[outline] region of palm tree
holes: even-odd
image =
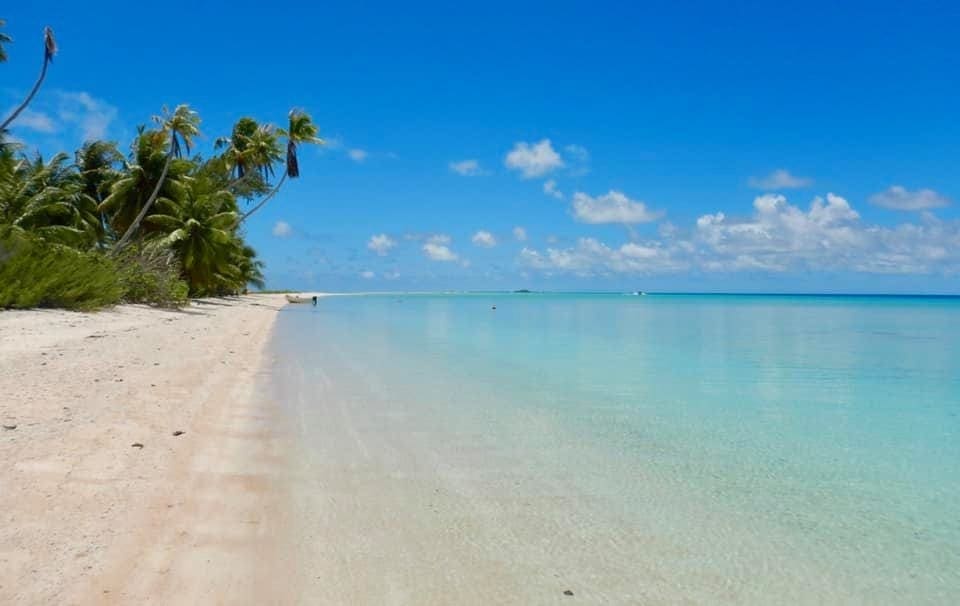
[[[184,196],[184,179],[190,171],[191,163],[186,160],[174,160],[167,169],[166,178],[161,182],[160,177],[167,162],[168,150],[168,137],[164,132],[157,130],[141,130],[134,142],[130,160],[121,167],[118,177],[110,186],[109,192],[99,205],[99,211],[104,215],[111,230],[117,237],[127,231],[146,204],[159,184],[158,200],[167,199],[178,201]]]
[[[258,126],[248,139],[247,157],[250,168],[254,170],[262,180],[267,181],[274,177],[274,166],[283,159],[282,149],[279,142],[277,129],[273,125],[267,124]]]
[[[117,167],[123,160],[123,156],[117,148],[117,144],[112,141],[87,141],[81,148],[75,152],[76,165],[84,185],[84,191],[100,203],[109,193],[111,187],[120,174]]]
[[[8,58],[5,49],[2,45],[12,43],[12,38],[8,35],[0,31],[0,62],[6,62]],[[6,26],[6,21],[0,18],[0,29]]]
[[[117,167],[123,160],[123,156],[119,151],[115,142],[101,141],[90,141],[83,144],[82,148],[75,152],[75,160],[83,191],[90,199],[94,200],[97,206],[96,211],[99,217],[99,226],[97,231],[98,241],[101,245],[105,244],[105,237],[107,233],[108,223],[104,214],[100,210],[100,206],[109,194],[112,186],[119,179],[121,174]]]
[[[156,206],[158,212],[147,217],[146,221],[162,231],[165,235],[155,237],[147,246],[154,248],[168,248],[176,253],[182,265],[182,273],[188,284],[192,295],[216,294],[234,282],[231,275],[237,240],[232,230],[237,218],[235,199],[229,191],[218,187],[209,180],[201,178],[187,177],[185,190],[187,196],[178,204],[168,200],[160,200]]]
[[[218,137],[215,142],[215,149],[226,148],[222,156],[232,177],[238,180],[244,179],[248,172],[249,158],[248,152],[249,140],[259,127],[258,123],[254,119],[247,117],[242,117],[235,124],[229,137]]]
[[[229,188],[240,197],[248,197],[265,190],[269,179],[273,177],[274,165],[282,160],[282,152],[275,127],[269,124],[261,125],[251,118],[243,117],[235,124],[230,137],[219,137],[215,143],[215,149],[226,148],[220,157],[231,177]]]
[[[0,132],[5,131],[10,123],[28,106],[38,91],[45,78],[48,67],[57,51],[57,48],[51,27],[45,27],[44,32],[44,58],[41,71],[39,77],[30,92],[25,99],[0,126]],[[6,55],[3,55],[4,60]]]
[[[295,109],[289,112],[289,126],[286,130],[278,129],[278,134],[287,137],[286,169],[283,175],[275,187],[252,209],[244,214],[239,220],[238,224],[244,221],[261,208],[277,193],[287,177],[294,178],[299,177],[299,167],[297,155],[297,146],[301,144],[324,144],[323,140],[318,137],[318,130],[308,113]]]
[[[263,262],[256,259],[256,251],[250,246],[246,244],[239,238],[235,238],[236,244],[231,266],[235,270],[236,276],[234,280],[234,291],[238,292],[242,292],[249,284],[261,289],[265,287],[264,276],[262,272],[264,266]]]
[[[163,116],[155,116],[154,120],[161,125],[161,132],[168,134],[169,138],[169,146],[162,172],[151,195],[147,200],[138,214],[113,249],[113,253],[119,252],[126,246],[157,199],[173,160],[181,158],[184,149],[189,154],[193,138],[199,135],[200,117],[184,103],[176,107],[173,112],[169,112],[165,107]]]
[[[32,232],[46,240],[81,248],[89,248],[97,242],[99,221],[95,201],[85,194],[79,177],[74,167],[68,164],[69,157],[65,153],[58,154],[46,163],[38,156],[35,160],[17,159],[10,153],[3,153],[0,157],[0,223],[9,226],[16,233]]]

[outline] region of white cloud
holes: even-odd
[[[280,220],[275,223],[272,229],[272,235],[276,237],[285,238],[291,236],[293,233],[293,229],[287,222]]]
[[[784,196],[775,194],[761,195],[754,200],[752,215],[746,218],[733,218],[722,212],[703,215],[687,230],[671,224],[659,230],[656,240],[627,242],[615,248],[592,238],[581,238],[573,247],[563,248],[552,246],[543,251],[524,248],[518,260],[522,266],[550,273],[573,273],[578,275],[641,274],[683,271],[690,269],[712,272],[760,271],[765,272],[807,272],[828,271],[895,274],[922,274],[937,273],[948,275],[960,274],[960,221],[943,221],[930,214],[924,215],[919,223],[906,223],[891,227],[863,223],[860,216],[843,197],[830,193],[823,197],[815,197],[806,209],[789,204]]]
[[[59,99],[59,106],[58,117],[65,123],[77,126],[80,130],[84,141],[101,139],[105,137],[110,126],[116,118],[118,113],[116,107],[83,91],[77,92],[70,92],[60,91],[57,95]]]
[[[367,248],[380,256],[386,256],[392,248],[396,247],[396,241],[384,233],[371,236],[367,243]]]
[[[375,278],[376,275],[374,271],[369,270],[365,270],[360,273],[360,277],[364,278],[365,279],[371,279]]]
[[[582,146],[574,144],[564,146],[564,150],[572,165],[569,171],[571,176],[582,176],[590,173],[590,155],[587,149]]]
[[[612,248],[593,238],[580,238],[574,247],[563,249],[548,247],[544,254],[529,248],[524,248],[520,254],[520,264],[530,268],[589,276],[619,273],[636,273],[643,274],[679,271],[688,268],[687,262],[676,257],[672,251],[655,242],[641,244],[627,243],[617,248]]]
[[[360,163],[366,160],[369,155],[367,151],[357,148],[353,148],[355,149],[350,149],[347,153],[350,158],[354,161]]]
[[[318,146],[318,150],[322,152],[327,151],[342,150],[344,147],[344,143],[342,138],[338,136],[323,136],[324,142],[323,146]]]
[[[490,248],[496,246],[497,242],[495,237],[490,232],[483,230],[479,230],[472,236],[472,242],[476,245],[481,247]]]
[[[520,171],[524,178],[540,177],[564,166],[564,162],[560,156],[553,148],[549,139],[544,139],[534,144],[523,142],[516,143],[505,159],[505,165],[508,169]]]
[[[426,241],[429,243],[441,245],[447,245],[451,243],[452,239],[449,235],[445,234],[432,234],[426,237]]]
[[[590,158],[588,150],[582,146],[574,144],[570,144],[563,147],[567,154],[579,162],[588,162]]]
[[[432,260],[437,261],[448,262],[457,261],[459,257],[446,245],[428,241],[422,248],[427,257]]]
[[[632,200],[620,191],[612,190],[605,195],[594,197],[582,192],[576,192],[573,197],[572,207],[574,216],[580,222],[595,224],[613,223],[626,224],[644,223],[651,222],[660,217],[662,213],[650,211],[643,202]]]
[[[14,128],[23,128],[41,133],[48,134],[55,132],[58,127],[51,116],[45,112],[32,110],[28,108],[23,111],[11,125]]]
[[[480,176],[486,174],[480,166],[479,162],[474,159],[462,160],[464,161],[450,162],[449,165],[450,170],[462,176]]]
[[[48,135],[63,135],[68,138],[75,138],[81,142],[105,138],[107,132],[117,115],[117,109],[104,101],[96,98],[86,92],[53,91],[52,95],[39,97],[32,106],[24,110],[10,126],[14,129],[25,129]]]
[[[944,196],[930,189],[922,189],[914,191],[910,191],[899,185],[894,185],[886,190],[872,195],[869,200],[872,204],[889,209],[911,211],[930,210],[950,206],[950,200]]]
[[[793,175],[785,169],[778,169],[763,177],[750,177],[747,184],[753,189],[772,190],[793,189],[810,187],[813,183],[812,179],[804,177],[798,177]]]
[[[518,241],[526,241],[528,236],[524,227],[517,226],[512,229],[513,237]]]
[[[562,192],[558,190],[556,180],[550,179],[545,181],[543,185],[543,190],[545,194],[558,199],[563,199],[564,196]]]
[[[846,256],[864,251],[867,244],[863,230],[854,228],[860,217],[844,198],[830,193],[825,199],[816,196],[806,212],[787,203],[786,198],[778,194],[765,194],[754,199],[754,215],[751,220],[731,221],[722,212],[701,216],[696,223],[695,240],[709,248],[710,255],[703,267],[708,270],[761,268],[780,272],[792,266],[807,264],[819,269],[844,265]]]

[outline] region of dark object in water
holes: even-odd
[[[318,302],[318,297],[314,295],[312,298],[312,302],[314,306],[316,306]]]
[[[495,305],[494,304],[491,308],[492,310],[496,310],[497,309]]]
[[[177,430],[172,433],[173,436],[176,437],[184,434],[185,432],[181,430]]]
[[[513,291],[516,294],[528,294],[532,292],[531,290],[525,289],[521,289]]]

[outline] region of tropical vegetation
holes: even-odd
[[[41,74],[24,100],[0,125],[0,307],[54,306],[85,309],[129,301],[175,306],[192,296],[224,295],[241,292],[251,285],[263,288],[262,264],[244,239],[243,222],[274,198],[287,179],[299,177],[298,146],[320,143],[317,128],[306,111],[290,110],[286,129],[245,117],[238,119],[229,136],[217,138],[210,156],[194,153],[195,142],[201,135],[201,118],[187,103],[163,109],[150,126],[140,126],[127,151],[114,141],[87,141],[73,154],[59,153],[45,159],[8,135],[7,129],[38,94],[57,49],[52,30],[45,28]],[[1,31],[5,23],[0,19],[0,62],[6,61],[11,38]]]

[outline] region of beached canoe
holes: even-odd
[[[310,296],[291,294],[286,294],[285,296],[288,302],[298,304],[313,303],[314,297]]]

